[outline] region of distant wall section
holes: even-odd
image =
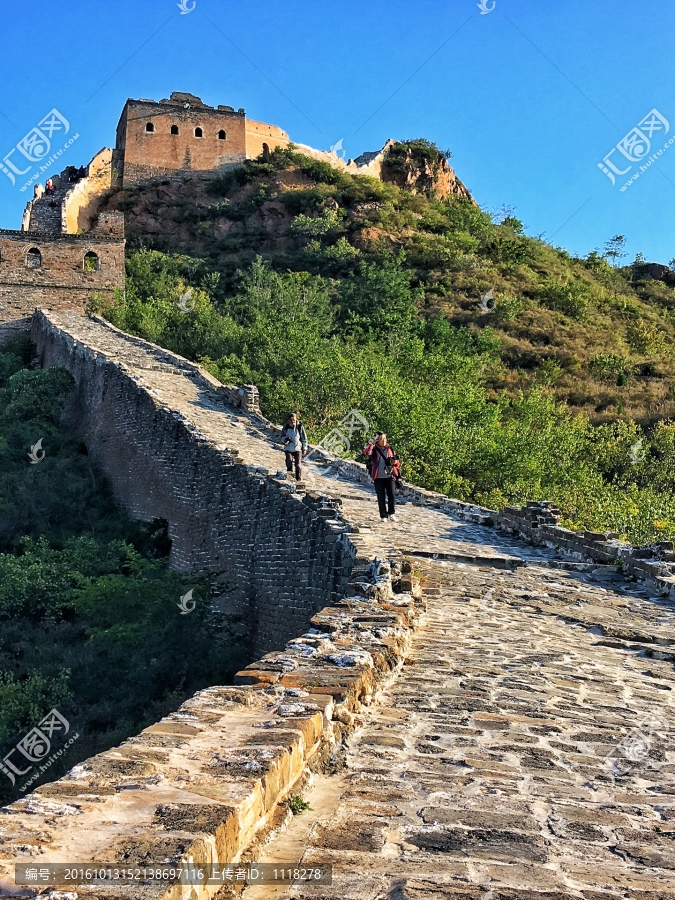
[[[256,158],[264,152],[269,152],[278,147],[287,147],[290,142],[289,135],[277,126],[246,119],[246,158]]]
[[[109,148],[103,148],[89,163],[87,176],[76,184],[66,195],[64,203],[64,211],[65,229],[68,234],[75,234],[90,230],[95,224],[102,196],[112,187],[113,182],[112,161],[113,151]]]

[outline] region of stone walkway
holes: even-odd
[[[380,523],[372,488],[308,464],[306,486],[339,500],[361,558],[387,555],[393,548],[409,554],[424,575],[428,611],[400,675],[379,698],[350,742],[345,771],[337,777],[318,776],[309,798],[314,808],[266,848],[264,859],[334,865],[333,886],[291,888],[292,896],[319,898],[517,900],[607,897],[646,900],[675,897],[675,752],[672,747],[675,621],[672,607],[622,582],[610,567],[575,566],[545,549],[538,549],[422,503],[402,503],[398,523]],[[89,320],[55,316],[63,330],[116,357],[159,403],[247,465],[275,473],[285,466],[274,430],[250,414],[238,414],[177,361]],[[244,891],[244,900],[275,893],[257,888]]]
[[[280,473],[285,479],[285,458],[278,440],[278,432],[265,426],[264,420],[226,405],[214,390],[209,390],[200,379],[192,377],[194,367],[162,350],[88,318],[51,313],[50,318],[61,330],[122,364],[133,378],[153,396],[157,402],[190,424],[191,430],[241,459],[245,465],[264,468],[271,474]],[[304,464],[304,489],[321,493],[341,501],[345,520],[354,526],[352,541],[363,554],[385,556],[392,547],[410,552],[430,552],[484,557],[537,560],[550,558],[550,551],[526,546],[520,541],[499,534],[493,529],[474,525],[432,507],[403,502],[398,509],[398,522],[381,523],[374,491],[370,484],[362,484],[310,460]],[[295,487],[291,478],[289,488]]]
[[[286,896],[333,898],[463,898],[467,900],[556,900],[564,898],[655,900],[675,897],[675,755],[669,730],[675,723],[673,662],[674,611],[621,581],[533,566],[509,571],[441,561],[425,566],[429,609],[401,675],[380,698],[350,743],[347,766],[335,795],[334,779],[319,777],[306,797],[321,814],[306,813],[304,865],[333,865],[333,887],[294,887]],[[282,838],[269,846],[263,860],[289,859]],[[244,891],[244,900],[255,900],[261,888]]]

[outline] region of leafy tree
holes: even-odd
[[[617,266],[620,260],[626,256],[625,250],[626,238],[624,235],[616,235],[605,243],[604,252],[603,257],[611,262],[612,265]]]

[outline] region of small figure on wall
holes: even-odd
[[[295,467],[295,475],[298,482],[302,480],[302,457],[308,452],[308,443],[306,433],[297,413],[291,413],[287,418],[283,428],[281,439],[284,446],[287,472],[291,473]]]

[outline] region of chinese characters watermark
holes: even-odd
[[[307,458],[311,457],[317,450],[322,449],[335,456],[342,456],[350,450],[352,436],[356,432],[369,430],[369,423],[358,410],[352,409],[341,421],[337,427],[332,429],[321,440],[315,449],[308,454]]]
[[[630,172],[634,165],[645,161],[620,190],[624,191],[648,169],[657,158],[661,156],[675,140],[674,136],[661,148],[649,157],[654,136],[660,134],[667,135],[670,130],[670,123],[657,109],[653,109],[632,129],[622,138],[597,166],[610,180],[612,185],[616,185],[616,175],[623,176]],[[619,168],[627,164],[626,168]]]
[[[318,451],[322,451],[334,457],[324,474],[328,473],[338,460],[349,452],[351,448],[351,439],[355,433],[368,431],[370,426],[366,418],[357,409],[352,409],[340,422],[337,427],[330,430],[321,440],[318,445],[308,453],[305,459],[309,460]],[[313,475],[309,474],[308,480],[312,485],[315,481]]]
[[[51,751],[53,739],[55,734],[59,737],[64,737],[70,732],[70,723],[55,707],[39,722],[37,726],[30,730],[0,762],[0,771],[15,785],[17,775],[22,776],[27,774],[34,768],[34,764],[42,763]],[[56,758],[60,756],[69,745],[79,738],[79,734],[75,734],[70,739],[67,744],[43,763],[40,767],[22,787],[22,792],[44,772]],[[26,759],[30,764],[25,768],[19,768],[25,764]],[[25,758],[20,757],[12,758],[16,752]]]
[[[30,172],[36,164],[41,164],[39,170],[35,171],[29,180],[21,187],[20,191],[25,191],[27,187],[49,168],[52,163],[78,138],[79,133],[72,137],[64,146],[49,157],[55,137],[68,134],[70,130],[70,122],[54,107],[35,127],[30,130],[0,162],[0,169],[15,186],[17,175],[22,176]]]

